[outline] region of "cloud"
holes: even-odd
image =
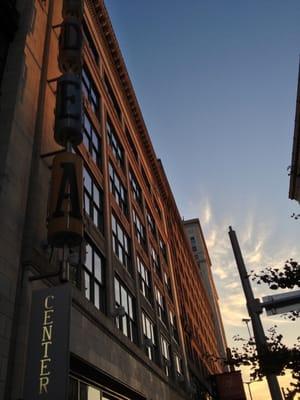
[[[244,299],[239,298],[239,295],[235,296],[237,297],[232,297],[225,302],[221,302],[220,305],[221,313],[223,321],[227,328],[232,327],[243,327],[244,322],[243,324],[242,320],[247,314],[245,316],[245,308]]]
[[[208,225],[211,220],[212,214],[211,210],[211,206],[209,200],[207,199],[204,207],[202,219],[202,224]]]
[[[219,267],[215,267],[217,268],[214,268],[213,272],[215,276],[216,276],[221,280],[223,280],[227,278],[228,277],[228,273],[226,273],[226,272],[223,268]]]
[[[193,198],[193,206],[189,211],[193,213],[191,218],[199,215],[209,253],[212,263],[212,271],[218,294],[221,314],[229,347],[240,347],[238,342],[233,341],[233,336],[239,335],[243,338],[248,338],[248,330],[242,319],[248,317],[246,302],[228,234],[228,226],[232,225],[236,230],[240,246],[248,273],[252,270],[257,271],[268,266],[282,267],[287,259],[292,258],[300,260],[299,249],[286,233],[281,231],[281,227],[276,227],[276,218],[272,219],[264,215],[263,219],[259,217],[261,212],[253,206],[245,213],[234,209],[229,212],[224,210],[215,210],[213,201],[204,196],[204,200],[198,202]],[[278,332],[283,333],[284,343],[291,346],[295,341],[299,331],[299,321],[294,323],[279,316],[267,317],[264,311],[261,318],[265,333],[271,326],[278,325]],[[252,384],[251,389],[255,399],[260,400],[270,399],[266,382]],[[264,285],[259,286],[251,281],[255,297],[259,298],[274,293]],[[249,368],[243,368],[243,381],[249,381]],[[289,379],[282,379],[282,384],[287,387]],[[249,326],[252,333],[251,322]]]
[[[239,283],[235,281],[230,283],[229,283],[225,285],[226,290],[227,289],[231,289],[229,290],[234,289],[235,289],[239,287]]]

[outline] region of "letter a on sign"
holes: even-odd
[[[81,242],[83,235],[83,199],[83,180],[82,173],[83,165],[80,156],[68,152],[64,152],[56,156],[53,162],[51,187],[50,188],[49,210],[48,231],[48,241],[55,246],[63,246],[64,244],[77,245]]]

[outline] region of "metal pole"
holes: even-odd
[[[242,322],[245,322],[246,325],[248,330],[249,337],[250,341],[252,337],[249,326],[249,322],[252,321],[248,318],[244,318],[243,317]]]
[[[246,299],[248,312],[252,322],[253,333],[256,344],[258,356],[261,364],[262,357],[267,349],[267,344],[265,335],[259,314],[262,312],[262,308],[258,300],[254,298],[252,288],[250,284],[249,277],[244,262],[237,238],[235,231],[229,226],[229,235],[237,266]],[[282,400],[281,392],[276,375],[272,374],[266,374],[266,377],[271,395],[272,400]]]
[[[253,382],[244,382],[248,387],[249,394],[250,396],[250,400],[253,400],[252,393],[251,394],[250,384]]]

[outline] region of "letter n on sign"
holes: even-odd
[[[70,321],[71,301],[71,289],[69,284],[65,284],[59,286],[33,291],[27,353],[27,363],[24,390],[24,400],[66,400],[68,397],[69,351]]]

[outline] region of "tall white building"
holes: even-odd
[[[217,291],[214,282],[211,269],[212,265],[199,219],[196,218],[184,221],[183,222],[186,234],[188,239],[197,264],[198,265],[201,278],[209,298],[212,310],[215,327],[217,334],[217,338],[220,354],[226,358],[226,348],[227,346],[225,334],[220,312]]]

